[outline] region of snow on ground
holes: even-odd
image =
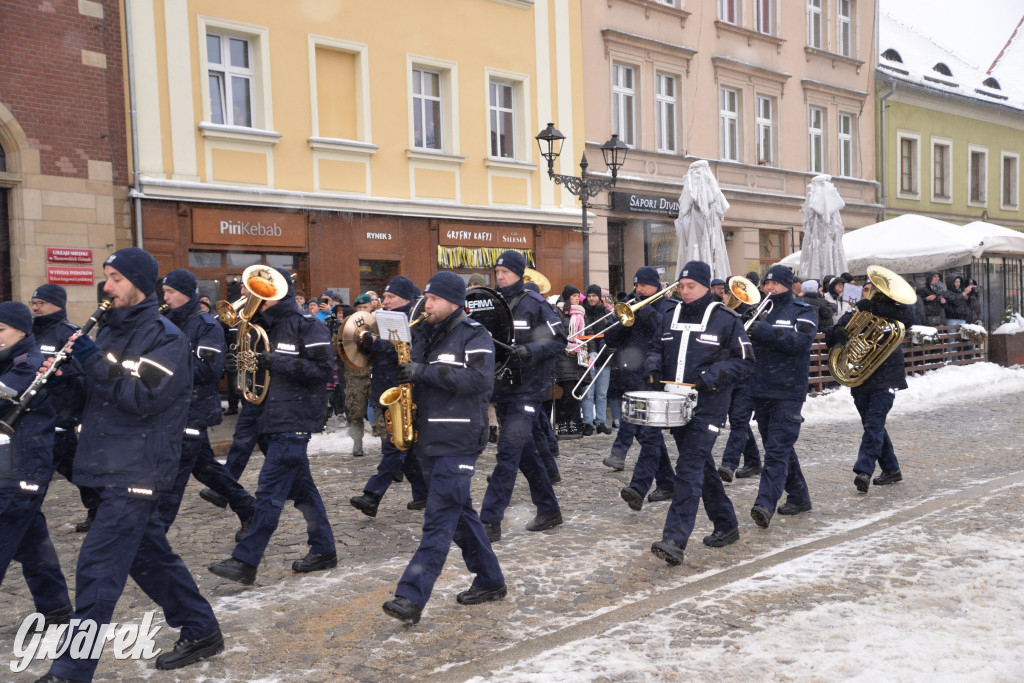
[[[979,399],[992,394],[1024,393],[1024,367],[1017,366],[1008,368],[991,363],[976,363],[964,366],[952,365],[922,374],[908,377],[908,389],[898,393],[890,415],[901,415],[924,411],[932,411],[941,406],[948,406]],[[845,387],[807,399],[802,413],[806,423],[848,421],[859,420],[849,389]]]

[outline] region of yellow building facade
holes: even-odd
[[[583,132],[579,0],[472,0],[364,2],[329,0],[278,3],[223,0],[129,0],[130,74],[135,98],[138,171],[133,195],[141,206],[141,242],[160,259],[162,271],[185,266],[198,274],[205,294],[226,296],[225,284],[251,263],[263,262],[290,268],[307,294],[332,287],[350,301],[360,291],[379,289],[395,274],[405,274],[421,285],[437,269],[489,273],[495,254],[508,247],[521,248],[556,283],[576,277],[581,264],[580,214],[573,198],[549,182],[533,136],[551,120]],[[583,151],[584,139],[578,135],[570,158]]]

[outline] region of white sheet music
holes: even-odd
[[[397,341],[411,343],[410,331],[408,320],[405,314],[401,312],[380,310],[373,314],[377,322],[380,338],[389,341]]]

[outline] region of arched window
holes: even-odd
[[[983,81],[983,85],[990,88],[997,90],[1001,90],[1001,87],[998,81],[993,77],[989,77]]]
[[[953,75],[951,71],[947,65],[939,61],[933,68],[933,70],[943,75],[950,77]]]
[[[902,58],[898,51],[892,48],[888,48],[882,53],[882,57],[888,60],[893,61],[899,63],[903,63]]]

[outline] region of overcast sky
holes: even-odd
[[[954,50],[959,56],[986,71],[1006,42],[1024,14],[1024,1],[1014,0],[880,0],[880,7],[892,16],[930,36],[938,42]]]

